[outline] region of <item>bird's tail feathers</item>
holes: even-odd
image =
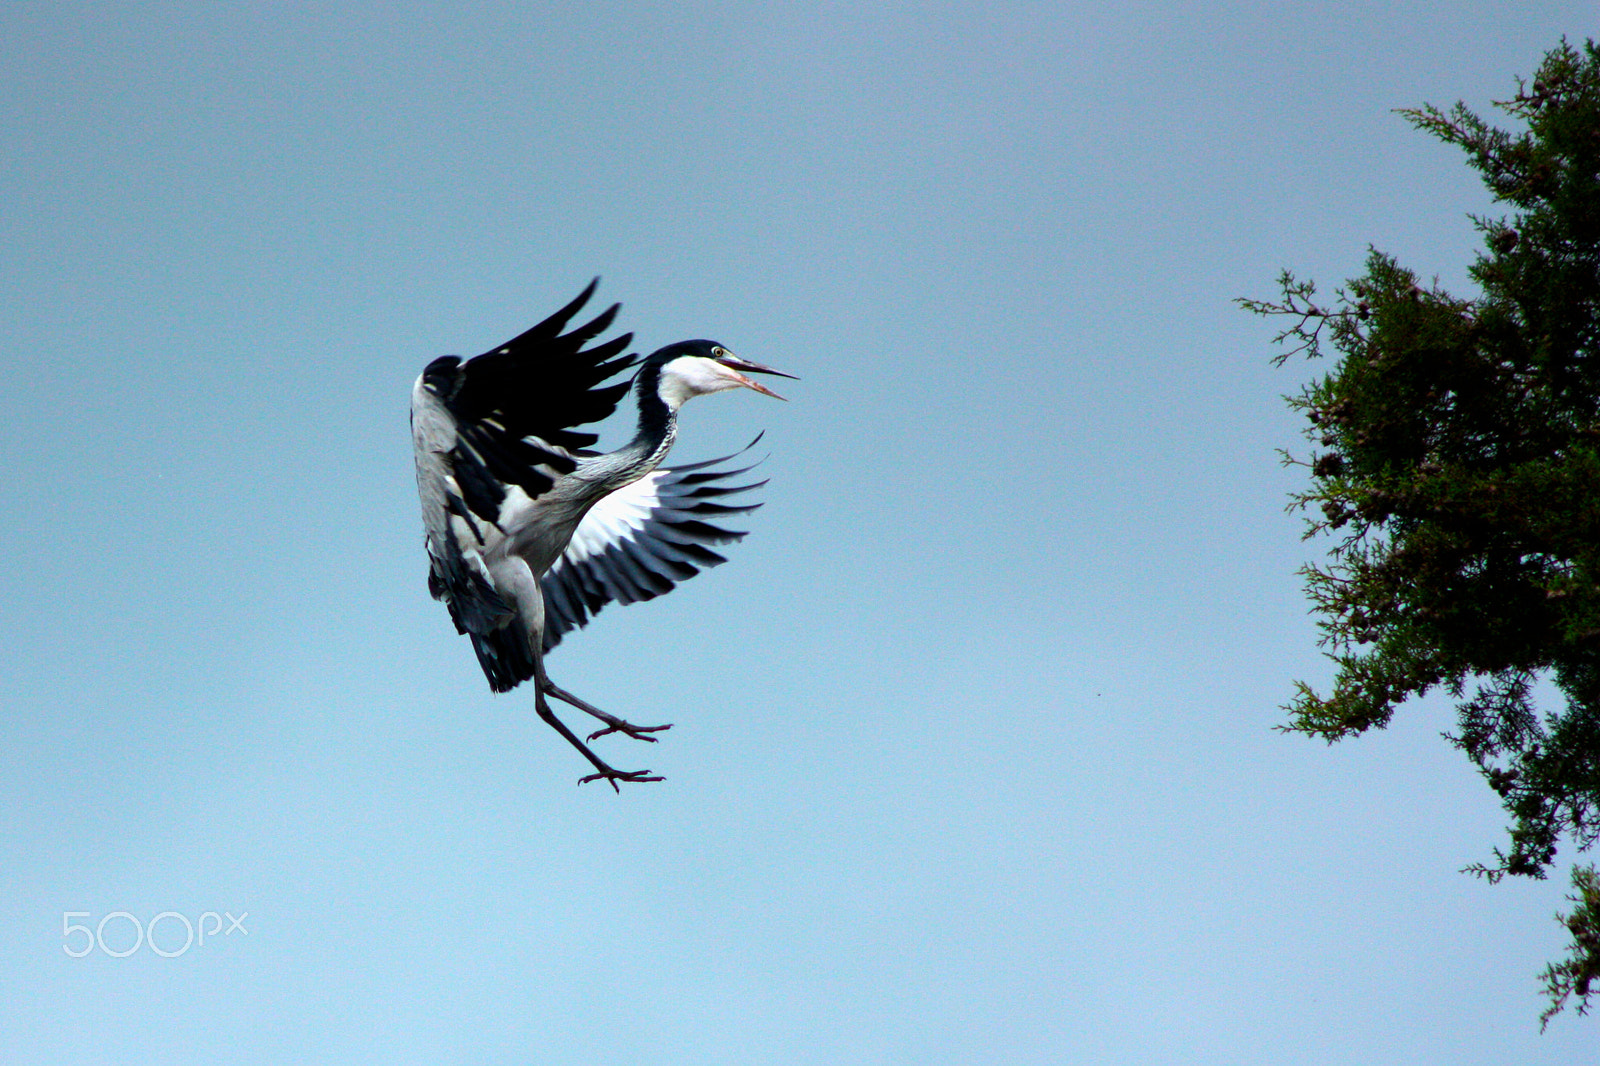
[[[472,644],[492,690],[497,693],[504,692],[533,677],[535,669],[526,627],[520,619],[514,619],[509,624],[486,633],[469,633]]]

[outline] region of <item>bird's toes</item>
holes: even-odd
[[[580,785],[597,780],[605,780],[612,785],[615,791],[620,792],[618,781],[637,782],[656,782],[665,780],[662,776],[651,775],[648,770],[626,772],[613,770],[608,772],[599,772],[585,776],[578,781]]]
[[[617,721],[589,735],[586,739],[591,742],[600,737],[616,732],[624,733],[634,739],[655,743],[657,738],[646,734],[671,729],[671,724],[646,727],[636,726],[626,722]]]

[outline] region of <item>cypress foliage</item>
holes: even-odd
[[[1288,400],[1309,422],[1310,455],[1283,457],[1308,471],[1308,485],[1290,503],[1307,515],[1306,538],[1330,538],[1327,560],[1302,569],[1324,647],[1338,669],[1329,695],[1298,682],[1285,728],[1333,741],[1386,725],[1401,702],[1439,688],[1457,703],[1458,727],[1449,740],[1473,761],[1510,816],[1508,839],[1491,863],[1467,868],[1494,883],[1510,875],[1545,878],[1563,843],[1582,853],[1600,837],[1600,174],[1600,53],[1592,41],[1577,49],[1563,40],[1513,98],[1494,105],[1519,122],[1516,133],[1492,127],[1460,102],[1446,112],[1430,105],[1400,112],[1413,126],[1462,149],[1508,216],[1472,218],[1485,243],[1469,269],[1479,295],[1453,296],[1373,248],[1363,274],[1320,302],[1313,284],[1284,272],[1275,301],[1240,300],[1246,309],[1281,321],[1279,366],[1293,356],[1329,357],[1334,369]],[[1558,918],[1572,935],[1569,953],[1542,974],[1550,1001],[1542,1023],[1572,1002],[1582,1015],[1600,989],[1600,877],[1591,865],[1572,869],[1572,910]],[[1552,681],[1558,706],[1535,707],[1534,684]]]

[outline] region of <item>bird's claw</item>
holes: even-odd
[[[614,732],[621,732],[635,739],[650,742],[656,742],[656,738],[645,734],[671,729],[671,724],[646,727],[640,727],[619,719],[608,719],[608,726],[589,735],[586,739],[591,742],[598,738]]]
[[[612,785],[614,791],[621,793],[617,781],[644,782],[664,781],[664,777],[652,775],[648,770],[627,772],[610,770],[587,775],[577,782],[581,785],[597,780],[605,780]]]

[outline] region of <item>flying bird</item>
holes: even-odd
[[[647,742],[667,726],[637,726],[600,710],[551,682],[543,658],[564,634],[582,625],[607,603],[650,599],[725,558],[710,548],[745,536],[714,523],[761,506],[729,500],[766,483],[736,483],[751,468],[718,468],[730,457],[675,467],[660,466],[675,439],[679,408],[693,397],[742,387],[783,399],[747,374],[789,375],[738,356],[710,340],[681,340],[641,360],[626,353],[632,333],[585,347],[611,326],[620,305],[613,305],[585,324],[567,328],[596,289],[596,278],[567,306],[508,342],[476,357],[441,356],[427,365],[412,389],[411,423],[432,597],[444,601],[458,632],[468,636],[493,692],[503,692],[531,679],[538,715],[586,757],[596,771],[579,781],[660,781],[648,771],[618,771],[602,760],[552,712],[546,696],[566,702],[605,723],[588,740],[616,731]],[[610,416],[631,384],[638,409],[638,429],[630,443],[608,454],[589,451],[598,435],[578,429]],[[636,366],[631,379],[602,383]]]

